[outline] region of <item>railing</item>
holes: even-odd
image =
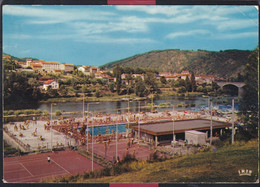
[[[8,136],[14,140],[14,141],[28,152],[30,151],[30,145],[26,144],[28,145],[25,144],[17,138],[11,133],[6,129],[8,128],[4,128],[5,133],[8,135],[10,135]]]

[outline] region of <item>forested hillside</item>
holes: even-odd
[[[207,75],[211,74],[227,78],[232,77],[236,77],[238,73],[242,73],[245,65],[247,61],[249,55],[252,51],[238,50],[229,50],[217,52],[207,51],[202,50],[194,51],[170,50],[161,50],[159,51],[153,51],[138,55],[106,64],[101,67],[106,68],[114,68],[117,64],[123,67],[132,67],[151,68],[156,69],[160,72],[180,72],[183,70],[187,70],[192,71],[196,74],[203,75]]]

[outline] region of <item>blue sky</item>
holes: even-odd
[[[89,6],[47,5],[37,6],[5,5],[3,8],[3,52],[19,57],[33,57],[47,61],[56,61],[62,63],[71,63],[77,65],[84,65],[99,66],[109,62],[154,50],[172,49],[193,50],[201,49],[205,50],[216,51],[230,49],[252,50],[258,46],[258,10],[253,6],[105,6]]]

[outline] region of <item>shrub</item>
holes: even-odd
[[[45,111],[44,109],[43,114],[45,116],[49,115],[49,113],[46,109]]]
[[[15,113],[13,114],[17,116],[23,113],[19,110],[18,110],[14,112]]]
[[[85,179],[88,179],[90,176],[88,172],[85,172],[83,175],[84,180]]]
[[[183,86],[182,86],[178,88],[177,92],[180,93],[185,93],[186,92],[186,88]]]
[[[60,112],[62,111],[58,110],[56,111],[55,112],[55,116],[59,116],[63,114]]]

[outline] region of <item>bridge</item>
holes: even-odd
[[[224,86],[229,85],[233,85],[237,87],[238,87],[238,97],[241,97],[243,92],[243,86],[246,84],[243,82],[216,82],[220,87],[222,90]]]

